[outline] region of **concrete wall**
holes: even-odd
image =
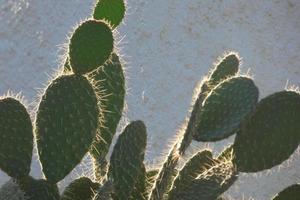
[[[128,86],[129,90],[126,99],[128,107],[127,120],[143,119],[148,127],[149,138],[147,156],[148,163],[152,165],[159,164],[163,155],[167,152],[167,145],[171,144],[178,129],[183,123],[188,113],[194,86],[209,69],[218,56],[222,55],[224,51],[231,50],[238,51],[243,58],[242,72],[247,73],[250,69],[250,74],[254,76],[257,85],[260,89],[262,97],[282,89],[287,85],[300,85],[300,36],[300,0],[288,0],[284,1],[276,0],[267,1],[255,0],[251,1],[241,0],[147,0],[128,0],[129,7],[125,22],[119,29],[119,41],[118,45],[127,63]],[[72,0],[68,1],[54,0],[0,0],[0,94],[4,94],[8,90],[22,93],[29,103],[36,99],[38,88],[43,88],[49,77],[59,66],[58,56],[64,52],[60,49],[66,41],[66,35],[80,20],[90,16],[94,0]],[[300,162],[299,155],[295,154],[292,159],[284,163],[281,169],[277,167],[270,172],[264,172],[251,175],[242,174],[238,182],[226,194],[239,199],[252,197],[257,200],[266,200],[285,187],[293,183],[300,182]],[[225,144],[231,140],[215,144],[194,144],[195,148],[202,148],[208,146],[216,151],[222,150]],[[70,175],[66,181],[62,182],[61,186],[83,172],[92,173],[82,165]],[[40,167],[35,157],[32,167],[32,175],[36,177],[41,176]],[[9,178],[2,172],[0,178],[0,186]]]

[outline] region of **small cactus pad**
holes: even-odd
[[[130,198],[128,199],[133,200],[147,200],[147,180],[146,169],[143,163],[142,168],[142,170],[137,180],[133,191]]]
[[[4,184],[0,187],[0,200],[29,200],[28,197],[25,196],[25,192],[22,190],[21,189],[14,179],[10,179],[9,181]]]
[[[295,200],[300,197],[300,184],[296,184],[294,185],[293,185],[285,189],[278,194],[272,199],[274,200]]]
[[[146,172],[146,189],[147,191],[146,196],[148,200],[150,195],[151,189],[152,189],[154,184],[155,184],[155,181],[159,173],[159,169],[152,169]]]
[[[200,91],[196,100],[194,104],[188,124],[184,134],[184,137],[180,145],[179,152],[180,155],[183,155],[193,139],[193,135],[195,135],[197,131],[197,125],[199,121],[200,114],[202,110],[203,102],[211,90],[222,81],[226,79],[234,76],[238,73],[239,67],[239,60],[238,55],[234,54],[235,53],[230,53],[223,58],[221,62],[216,65],[207,80],[203,80],[201,84]]]
[[[255,172],[271,168],[282,163],[284,160],[288,159],[298,146],[300,137],[300,96],[298,93],[290,91],[281,91],[262,99],[258,105],[255,111],[242,126],[235,139],[234,146],[235,159],[234,160],[239,171],[244,172]]]
[[[177,143],[175,143],[168,155],[163,165],[160,169],[153,187],[151,189],[150,196],[149,200],[157,200],[164,199],[167,194],[170,190],[175,179],[178,173],[178,171],[176,168],[179,161],[180,156],[178,155],[177,148]]]
[[[22,191],[24,191],[26,197],[28,197],[28,200],[60,200],[58,188],[56,184],[54,184],[50,183],[45,180],[36,180],[31,177],[27,176],[19,179],[17,179],[14,181],[18,184]]]
[[[123,69],[118,57],[115,53],[113,53],[110,60],[96,70],[92,72],[89,76],[96,84],[97,90],[101,91],[100,92],[100,100],[99,105],[102,112],[101,118],[103,118],[101,127],[98,128],[98,133],[102,135],[97,135],[94,141],[90,152],[93,156],[97,165],[102,168],[102,162],[105,162],[105,158],[109,150],[113,137],[116,132],[117,127],[122,115],[124,105],[125,87],[125,79]]]
[[[128,199],[131,195],[133,191],[138,178],[142,172],[143,168],[143,163],[146,145],[146,141],[147,137],[146,132],[146,127],[142,121],[134,121],[128,125],[118,139],[115,146],[110,161],[109,175],[108,173],[109,180],[112,180],[114,186],[116,198],[119,199]]]
[[[251,78],[243,77],[235,77],[226,80],[215,87],[203,102],[203,106],[200,113],[199,117],[199,121],[197,133],[194,135],[194,139],[198,141],[215,141],[223,139],[229,136],[234,133],[239,127],[242,120],[254,109],[256,104],[258,100],[258,90]]]
[[[37,114],[36,123],[36,128],[38,151],[44,174],[49,181],[56,183],[62,179],[77,165],[88,151],[95,136],[98,127],[99,111],[97,104],[97,98],[92,86],[86,78],[80,75],[76,75],[62,75],[51,82],[42,98]]]
[[[213,159],[211,151],[205,150],[199,152],[190,159],[184,166],[180,171],[174,182],[172,191],[170,192],[170,196],[172,199],[172,196],[177,194],[178,192],[186,190],[194,179],[200,174],[204,172],[208,167],[212,166],[214,162]]]
[[[230,53],[223,58],[220,63],[218,63],[212,72],[209,78],[209,85],[213,85],[214,86],[216,85],[223,80],[224,80],[230,77],[234,76],[238,73],[239,69],[239,65],[240,61],[238,55],[234,53]]]
[[[231,158],[227,158],[221,160],[209,158],[211,155],[209,151],[205,151],[197,154],[186,164],[175,181],[172,189],[169,194],[169,200],[189,200],[193,199],[202,200],[215,200],[233,184],[237,178],[237,172],[233,163],[232,162]],[[192,176],[190,178],[184,177],[188,175]],[[180,178],[184,178],[183,182],[181,182]]]
[[[113,194],[113,183],[112,185],[111,181],[106,181],[97,191],[97,192],[93,200],[111,200],[116,198],[112,198]]]
[[[113,35],[111,30],[109,26],[105,22],[96,20],[88,20],[80,25],[75,31],[70,40],[69,52],[70,64],[72,68],[74,73],[79,74],[84,74],[92,71],[103,64],[109,57],[113,49]]]
[[[64,191],[61,197],[61,200],[93,200],[94,195],[99,187],[100,185],[97,183],[92,182],[89,178],[85,177],[81,177],[73,181]]]
[[[117,27],[122,21],[125,15],[126,7],[124,1],[125,0],[99,0],[96,5],[94,10],[93,17],[98,20],[104,20],[108,21],[113,28]]]
[[[15,177],[24,176],[29,174],[32,155],[33,145],[33,130],[31,120],[29,115],[25,107],[17,100],[8,96],[7,98],[0,99],[0,139],[1,143],[0,148],[0,168],[10,176]]]
[[[177,190],[188,186],[191,181],[196,178],[199,174],[203,173],[206,169],[214,164],[214,162],[211,151],[207,150],[204,150],[199,152],[188,161],[180,171],[174,182],[174,186]]]

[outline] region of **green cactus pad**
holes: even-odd
[[[65,177],[81,160],[88,151],[96,133],[98,127],[99,111],[97,104],[97,98],[92,86],[86,78],[80,75],[76,75],[62,75],[51,82],[42,98],[37,114],[36,123],[36,128],[38,151],[44,174],[49,181],[56,183]]]
[[[125,0],[99,0],[96,5],[94,10],[93,17],[98,20],[105,20],[109,22],[113,28],[117,27],[122,21],[125,15],[126,7],[124,1]]]
[[[251,78],[243,77],[234,77],[222,82],[214,88],[204,101],[199,117],[199,121],[197,133],[194,135],[194,139],[198,141],[215,141],[223,139],[235,133],[239,127],[242,120],[254,109],[256,104],[258,100],[258,90]]]
[[[15,181],[28,198],[28,200],[60,200],[60,198],[58,188],[55,184],[50,183],[44,180],[36,180],[31,177],[27,176],[16,180]]]
[[[187,163],[181,171],[178,176],[174,183],[173,188],[169,194],[169,200],[188,200],[192,199],[203,200],[215,200],[233,184],[237,178],[237,172],[234,165],[231,161],[231,158],[228,158],[220,160],[211,158],[211,154],[209,151],[205,151],[199,153],[195,156],[189,161]],[[189,178],[185,176],[190,175]]]
[[[149,200],[159,200],[164,199],[171,188],[174,180],[178,174],[178,170],[176,168],[180,157],[179,156],[177,150],[177,142],[172,148],[163,165],[161,169],[160,169],[154,184],[153,183],[154,187],[151,188],[150,196]]]
[[[296,197],[300,197],[300,184],[296,184],[294,185],[293,185],[285,189],[278,194],[272,199],[274,200],[294,200],[298,198]]]
[[[146,127],[142,121],[134,121],[127,126],[123,132],[119,137],[114,148],[112,155],[111,155],[109,172],[108,174],[109,180],[112,180],[114,187],[115,191],[116,199],[126,199],[131,196],[138,178],[142,172],[143,168],[143,163],[146,145],[146,141],[147,137],[146,132]]]
[[[96,20],[88,20],[80,25],[75,31],[70,40],[69,51],[70,64],[72,68],[74,73],[79,74],[85,74],[94,70],[98,67],[104,64],[107,59],[108,59],[110,55],[113,50],[113,45],[114,41],[112,32],[110,28],[105,22]]]
[[[205,150],[202,151],[198,153],[190,159],[180,171],[174,182],[174,187],[178,190],[188,187],[188,186],[193,179],[194,179],[200,174],[204,172],[204,170],[213,165],[214,162],[211,151]]]
[[[113,183],[112,185],[111,181],[106,181],[97,191],[97,192],[93,200],[111,200],[116,198],[112,198],[114,192],[113,191]]]
[[[25,176],[29,174],[32,155],[33,145],[33,130],[31,120],[29,115],[25,107],[17,100],[8,96],[7,98],[0,99],[0,139],[1,143],[0,148],[0,169],[7,173],[9,176],[14,177]]]
[[[153,169],[146,172],[146,198],[147,199],[149,199],[150,194],[151,190],[152,189],[159,172],[159,169]]]
[[[223,58],[220,63],[218,63],[212,72],[209,78],[209,82],[208,80],[209,85],[213,85],[214,86],[221,82],[221,81],[233,76],[234,76],[238,73],[239,69],[239,65],[240,61],[238,55],[234,53],[230,53]]]
[[[174,182],[173,187],[173,188],[170,193],[170,198],[174,198],[172,197],[178,193],[178,192],[186,190],[194,179],[200,174],[204,172],[208,167],[212,166],[214,162],[213,159],[211,151],[205,150],[202,151],[198,153],[189,160],[180,171]]]
[[[102,112],[101,116],[103,119],[101,127],[99,127],[98,133],[102,135],[97,135],[94,141],[90,152],[94,158],[96,163],[94,164],[103,171],[105,167],[106,163],[105,158],[109,150],[113,137],[116,132],[117,127],[122,115],[124,105],[125,87],[125,79],[123,69],[118,57],[115,53],[113,53],[110,60],[89,75],[90,79],[92,79],[96,84],[97,89],[101,91],[100,97],[100,101],[99,105]],[[99,181],[100,181],[105,173],[101,173],[103,174],[98,177]]]
[[[180,145],[179,152],[180,155],[183,155],[186,150],[192,141],[193,139],[193,135],[196,135],[197,131],[197,126],[199,122],[200,114],[202,110],[203,102],[211,90],[222,81],[226,79],[236,75],[238,73],[239,69],[239,59],[237,55],[233,53],[230,53],[223,58],[222,61],[215,66],[208,79],[208,80],[202,82],[201,89],[196,100],[194,104],[188,124],[184,134],[184,137]]]
[[[133,200],[147,200],[147,178],[146,169],[143,163],[142,165],[142,169],[140,174],[137,180],[133,191],[130,198],[128,199]]]
[[[9,181],[4,184],[0,187],[0,200],[29,200],[28,197],[25,196],[25,192],[22,190],[21,189],[14,179],[10,179]]]
[[[267,97],[260,101],[254,113],[250,117],[242,126],[241,131],[239,131],[235,139],[234,145],[235,161],[239,171],[244,172],[255,172],[271,168],[282,163],[284,160],[288,159],[298,146],[300,137],[300,96],[298,93],[290,91],[281,91]]]
[[[64,191],[61,197],[61,200],[93,200],[93,198],[96,192],[100,185],[97,183],[92,182],[89,178],[85,177],[81,177],[73,181]]]

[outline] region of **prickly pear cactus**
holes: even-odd
[[[29,199],[25,193],[16,182],[16,180],[15,179],[11,179],[3,185],[2,186],[0,190],[0,200],[29,200]]]
[[[146,146],[146,141],[147,137],[146,132],[146,127],[142,121],[135,121],[130,123],[119,137],[113,152],[111,156],[110,162],[110,166],[108,176],[112,182],[115,190],[114,199],[126,199],[130,197],[138,180],[139,175],[143,172],[143,163]]]
[[[29,115],[26,109],[22,103],[18,100],[12,97],[6,97],[1,99],[0,100],[0,139],[1,143],[0,148],[0,169],[7,173],[10,177],[20,177],[28,175],[30,171],[30,167],[32,155],[33,145],[33,130],[31,120]]]
[[[180,171],[174,182],[173,187],[169,194],[169,199],[194,199],[213,200],[217,198],[233,184],[237,178],[237,172],[235,167],[232,161],[231,157],[225,157],[214,159],[211,152],[207,150],[205,150],[198,153],[190,159]]]
[[[288,159],[298,146],[299,144],[300,132],[300,94],[292,91],[282,91],[271,95],[261,100],[253,113],[245,123],[243,123],[241,129],[237,135],[233,146],[235,154],[235,162],[239,171],[246,172],[255,172],[271,168],[276,165],[281,164],[284,160]]]
[[[108,0],[99,0],[96,5],[94,11],[93,15],[94,19],[108,21],[113,28],[117,27],[122,21],[125,15],[126,7],[124,0],[112,0],[114,1]]]
[[[94,195],[99,187],[100,185],[97,183],[95,183],[92,181],[87,177],[81,177],[70,183],[70,184],[64,191],[61,197],[61,200],[93,200]]]
[[[19,186],[21,190],[25,192],[25,196],[30,200],[59,200],[59,193],[58,188],[56,184],[53,184],[45,180],[36,180],[29,176],[26,177],[17,179],[16,182]]]
[[[238,72],[239,71],[240,59],[238,54],[234,52],[229,52],[231,53],[225,54],[225,56],[217,63],[209,76],[208,80],[206,84],[210,85],[211,86],[215,86],[221,82],[222,81],[226,79],[236,75]]]
[[[0,97],[0,169],[12,177],[0,190],[0,200],[205,200],[226,199],[223,193],[234,184],[241,172],[258,172],[279,165],[288,158],[297,148],[300,142],[300,94],[296,91],[281,91],[264,98],[258,103],[258,89],[251,78],[239,74],[240,57],[235,53],[228,53],[216,64],[202,82],[193,106],[191,114],[182,136],[178,137],[161,166],[150,169],[144,163],[147,139],[145,123],[139,120],[130,122],[118,137],[115,146],[111,146],[124,110],[125,84],[124,67],[114,45],[113,31],[123,20],[126,8],[124,0],[99,0],[95,5],[93,18],[86,20],[77,27],[71,37],[63,72],[53,79],[42,94],[33,124],[25,107],[16,97]],[[190,158],[184,154],[193,141],[210,142],[222,140],[236,133],[235,141],[215,158],[210,150],[200,150]],[[92,157],[94,165],[90,170],[92,177],[77,177],[60,195],[56,184],[62,180],[78,165],[88,152]],[[45,179],[37,180],[29,176],[32,153],[34,142],[36,145]],[[299,185],[294,185],[279,193],[273,200],[289,200],[299,196]],[[113,150],[109,160],[108,155],[110,149]]]
[[[105,22],[96,20],[88,20],[81,24],[75,31],[70,40],[69,52],[70,58],[69,62],[75,74],[84,74],[92,71],[103,64],[108,59],[110,55],[113,50],[113,42],[114,42],[111,28]]]
[[[299,197],[300,197],[300,184],[295,184],[293,185],[288,187],[276,195],[273,199],[274,200],[293,200]]]
[[[96,171],[95,174],[98,181],[102,181],[106,173],[107,165],[106,155],[107,155],[118,125],[121,118],[124,106],[125,88],[125,79],[122,65],[120,60],[117,54],[113,53],[110,59],[104,65],[100,67],[96,70],[89,74],[90,79],[95,83],[95,87],[99,90],[100,98],[98,105],[101,112],[101,125],[98,129],[96,137],[92,145],[90,152],[94,159],[95,169],[100,171]]]
[[[194,137],[197,133],[199,118],[202,108],[203,103],[208,94],[212,91],[212,88],[216,87],[219,83],[229,78],[234,76],[238,73],[239,69],[240,61],[238,54],[232,52],[227,54],[214,66],[212,71],[207,77],[202,80],[200,87],[199,85],[200,90],[197,97],[192,109],[191,115],[182,140],[179,149],[179,154],[181,155],[185,153],[185,151],[189,146]]]
[[[62,179],[78,164],[89,149],[96,134],[98,126],[99,111],[97,104],[97,97],[92,86],[86,78],[80,75],[62,75],[51,82],[41,100],[38,110],[36,120],[36,130],[38,151],[40,160],[42,164],[44,174],[49,181],[55,183]]]
[[[203,103],[199,118],[197,133],[194,135],[194,139],[198,141],[214,141],[223,139],[235,133],[239,127],[241,122],[254,108],[258,100],[258,90],[254,83],[252,79],[245,77],[235,77],[226,80],[217,85],[207,97]]]

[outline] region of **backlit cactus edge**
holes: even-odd
[[[114,46],[113,30],[120,24],[125,14],[125,3],[121,0],[100,0],[96,5],[92,19],[88,19],[77,27],[70,39],[69,52],[62,73],[51,81],[42,95],[33,123],[24,105],[15,97],[7,96],[0,98],[0,169],[13,178],[0,188],[0,200],[104,200],[108,199],[119,200],[208,200],[223,199],[222,195],[237,179],[240,172],[252,173],[272,168],[289,158],[298,146],[300,141],[300,94],[295,91],[281,91],[266,97],[258,102],[258,89],[250,77],[239,75],[240,59],[236,53],[228,53],[202,81],[183,135],[178,138],[161,168],[148,170],[144,163],[144,158],[147,138],[146,127],[142,121],[134,121],[127,125],[118,138],[109,161],[106,158],[124,109],[125,81],[123,67]],[[228,147],[218,157],[213,157],[210,150],[199,151],[180,168],[178,164],[193,140],[200,142],[215,142],[226,138],[236,133],[234,144]],[[81,177],[75,180],[60,195],[56,184],[72,171],[88,152],[93,157],[95,178]],[[37,180],[29,176],[34,140],[37,145],[39,158],[45,179]],[[278,194],[273,200],[290,199],[300,194],[300,185],[293,185]]]

